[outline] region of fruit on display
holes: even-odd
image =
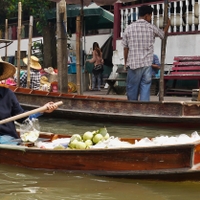
[[[73,149],[76,149],[76,146],[78,142],[78,140],[74,139],[76,140],[70,141],[70,142],[68,146]]]
[[[96,144],[101,141],[103,140],[103,136],[102,135],[98,133],[98,134],[95,135],[92,140],[94,144]]]
[[[108,137],[110,137],[108,133],[104,136],[105,141],[106,140],[110,138]]]
[[[89,139],[85,141],[86,146],[89,147],[93,145],[93,144],[92,140],[89,140]]]
[[[89,140],[91,140],[92,139],[94,135],[93,132],[88,131],[83,134],[83,139],[84,141]]]
[[[64,146],[60,145],[57,146],[52,149],[57,150],[64,150],[66,148]]]
[[[89,149],[91,146],[96,144],[102,141],[104,141],[110,138],[109,133],[108,133],[106,128],[105,127],[95,131],[88,131],[86,132],[82,135],[77,134],[73,134],[70,139],[70,144],[69,142],[68,148],[73,149]]]
[[[86,145],[85,142],[81,141],[78,141],[76,145],[76,149],[86,149]]]
[[[82,137],[78,134],[73,134],[71,138],[70,137],[70,142],[75,141],[73,140],[81,141],[82,139]]]

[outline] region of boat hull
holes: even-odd
[[[24,88],[10,87],[15,93],[21,105],[26,109],[31,109],[36,108],[42,106],[46,102],[52,101],[54,102],[59,101],[63,101],[63,105],[61,106],[55,111],[48,115],[50,116],[63,118],[76,119],[82,119],[115,122],[129,123],[133,124],[142,123],[156,124],[165,123],[177,123],[185,125],[187,121],[187,127],[191,126],[193,127],[198,125],[200,118],[200,107],[198,102],[186,102],[178,101],[174,102],[170,101],[156,102],[147,102],[129,101],[121,99],[95,96],[74,95],[70,94],[63,94],[50,92],[40,91],[36,91]]]
[[[121,177],[141,179],[174,180],[172,181],[193,180],[200,180],[200,170],[199,166],[200,154],[200,144],[185,144],[183,145],[175,145],[152,147],[123,148],[101,149],[73,150],[66,149],[64,150],[42,149],[35,147],[4,145],[0,145],[0,164],[22,167],[40,170],[56,170],[74,173],[80,173],[97,175],[115,177]],[[131,140],[123,140],[127,142]]]

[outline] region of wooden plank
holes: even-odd
[[[172,67],[172,71],[173,69],[172,73],[174,71],[181,71],[181,70],[185,71],[183,70],[188,71],[192,71],[197,70],[195,71],[200,71],[200,66],[196,67],[198,66],[186,66],[188,67],[182,66],[174,66],[176,67]]]
[[[175,55],[174,60],[179,61],[192,61],[190,60],[196,61],[200,61],[200,56],[176,56]]]
[[[186,89],[173,88],[169,88],[169,90],[178,91],[191,92],[192,92],[192,90]]]
[[[104,79],[105,81],[109,80],[108,81],[110,80],[115,81],[126,81],[126,78],[107,78],[109,79]]]
[[[178,95],[192,95],[192,90],[183,89],[173,88],[168,88],[167,92],[165,93],[167,94],[171,94],[171,95],[175,94]]]
[[[166,81],[169,80],[198,80],[198,84],[200,87],[200,56],[175,56],[171,73],[164,76],[165,84],[166,86]],[[192,94],[192,90],[190,91],[182,89],[180,89],[174,88],[177,86],[175,85],[174,84],[173,88],[168,88],[166,92],[164,93],[169,94],[179,94],[190,95]],[[176,85],[176,82],[175,83]]]
[[[196,65],[200,65],[200,61],[189,60],[187,61],[174,61],[173,64],[176,65],[181,65],[179,64],[188,65],[192,65],[192,64]]]
[[[173,90],[175,91],[171,91],[171,89],[170,89],[165,93],[171,95],[177,94],[175,95],[191,95],[192,94],[192,90],[191,92],[185,91],[179,91]]]
[[[164,79],[167,80],[171,80],[175,79],[180,80],[195,80],[193,79],[197,80],[200,80],[200,76],[191,75],[189,76],[182,74],[172,74],[170,75],[164,76]]]
[[[193,76],[194,75],[195,76],[200,74],[200,72],[198,72],[192,71],[194,72],[188,71],[183,72],[185,71],[176,72],[178,71],[173,71],[172,70],[171,75],[176,74],[177,75],[179,75],[183,76],[181,75],[188,76]],[[170,75],[170,74],[169,73],[169,75]],[[199,75],[199,77],[200,77],[200,76]]]

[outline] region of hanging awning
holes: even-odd
[[[134,0],[92,0],[94,1],[90,0],[83,0],[83,5],[84,5],[88,6],[91,2],[95,2],[97,5],[112,5],[117,2],[131,2]],[[67,4],[81,4],[81,0],[65,0]],[[61,1],[62,0],[51,0],[49,1],[57,2],[57,3]]]
[[[85,30],[106,29],[112,29],[113,27],[114,19],[114,15],[110,12],[106,10],[99,6],[98,6],[94,3],[93,3],[87,7],[85,6],[83,10],[84,10],[84,16],[83,21],[85,28]],[[73,32],[75,31],[76,25],[76,17],[80,15],[81,7],[82,6],[76,5],[67,5],[68,29],[69,29]],[[48,20],[56,20],[56,9],[55,9],[51,11],[45,14]]]

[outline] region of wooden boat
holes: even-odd
[[[192,126],[190,127],[198,126],[200,119],[200,105],[198,101],[187,101],[189,102],[181,101],[168,101],[158,102],[160,101],[143,102],[129,101],[117,98],[111,98],[103,96],[90,96],[71,94],[67,94],[52,92],[40,91],[32,90],[25,88],[20,88],[13,86],[9,86],[15,93],[21,105],[26,109],[33,109],[43,105],[43,103],[50,101],[56,102],[57,101],[62,101],[63,105],[61,106],[55,111],[51,113],[51,116],[58,117],[74,119],[83,119],[110,122],[116,122],[136,124],[140,123],[153,124],[162,124],[167,123],[169,126],[169,123],[179,125],[187,125],[187,127]]]
[[[188,180],[200,180],[200,140],[189,144],[170,145],[143,147],[136,147],[93,149],[75,150],[65,149],[63,150],[47,149],[38,148],[33,145],[24,145],[23,143],[19,145],[8,145],[0,144],[0,164],[42,170],[60,170],[72,173],[80,173],[97,175],[115,177],[123,177],[139,179],[146,179],[169,180],[177,181]],[[41,133],[39,139],[40,140],[51,141],[58,138],[65,138],[71,136],[48,133]],[[134,143],[137,138],[122,138],[119,140]]]

